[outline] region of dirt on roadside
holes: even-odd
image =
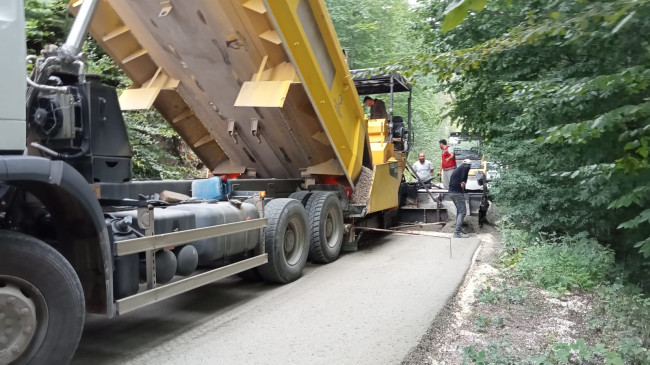
[[[455,364],[472,363],[472,355],[488,348],[491,358],[497,357],[504,363],[520,363],[524,359],[544,353],[551,344],[558,342],[571,342],[579,338],[588,338],[587,314],[591,306],[591,300],[589,295],[570,294],[561,299],[553,298],[546,292],[526,283],[516,282],[503,273],[501,267],[502,237],[496,225],[487,223],[479,231],[475,217],[467,217],[468,225],[466,232],[481,239],[481,243],[472,264],[456,294],[451,298],[423,336],[419,344],[411,349],[401,364]],[[493,205],[488,216],[488,222],[497,222],[497,209]],[[438,230],[451,233],[449,223],[446,227]]]

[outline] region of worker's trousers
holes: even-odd
[[[456,217],[456,224],[454,234],[458,234],[462,232],[462,226],[464,218],[467,213],[465,197],[463,193],[450,193],[449,196],[452,201],[456,207],[457,212]]]
[[[442,179],[443,185],[445,189],[449,189],[449,187],[451,176],[455,170],[455,168],[450,168],[448,169],[444,169],[442,172]]]

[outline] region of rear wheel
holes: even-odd
[[[0,363],[29,364],[67,364],[72,357],[80,339],[84,321],[85,309],[83,290],[75,271],[64,257],[49,245],[35,238],[16,232],[0,231],[0,318],[4,318],[3,325],[4,333],[0,334]]]
[[[258,268],[258,272],[265,280],[280,283],[288,283],[297,279],[301,276],[308,257],[309,243],[307,229],[307,219],[305,210],[300,202],[294,199],[274,199],[265,205],[265,215],[268,219],[268,224],[265,230],[265,251],[268,255],[268,263]]]
[[[299,200],[303,206],[306,206],[310,197],[314,194],[313,193],[309,191],[299,191],[293,193],[289,195],[289,198]]]
[[[344,228],[343,215],[338,197],[334,194],[328,193],[314,193],[307,204],[310,239],[309,258],[312,262],[319,263],[329,263],[335,261],[339,256],[341,249],[343,240]]]

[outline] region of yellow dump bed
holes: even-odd
[[[269,178],[292,178],[311,175],[337,177],[339,182],[353,187],[364,163],[370,168],[369,141],[362,107],[323,0],[102,0],[91,24],[91,35],[133,82],[133,87],[120,95],[122,110],[146,109],[154,105],[214,174],[241,174]],[[69,5],[74,14],[84,0],[73,0]]]

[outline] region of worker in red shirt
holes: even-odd
[[[445,189],[449,189],[449,185],[450,179],[452,174],[456,168],[456,162],[455,158],[454,147],[447,144],[447,142],[444,138],[439,141],[440,148],[443,150],[442,155],[442,160],[441,164],[442,176],[443,185]]]

